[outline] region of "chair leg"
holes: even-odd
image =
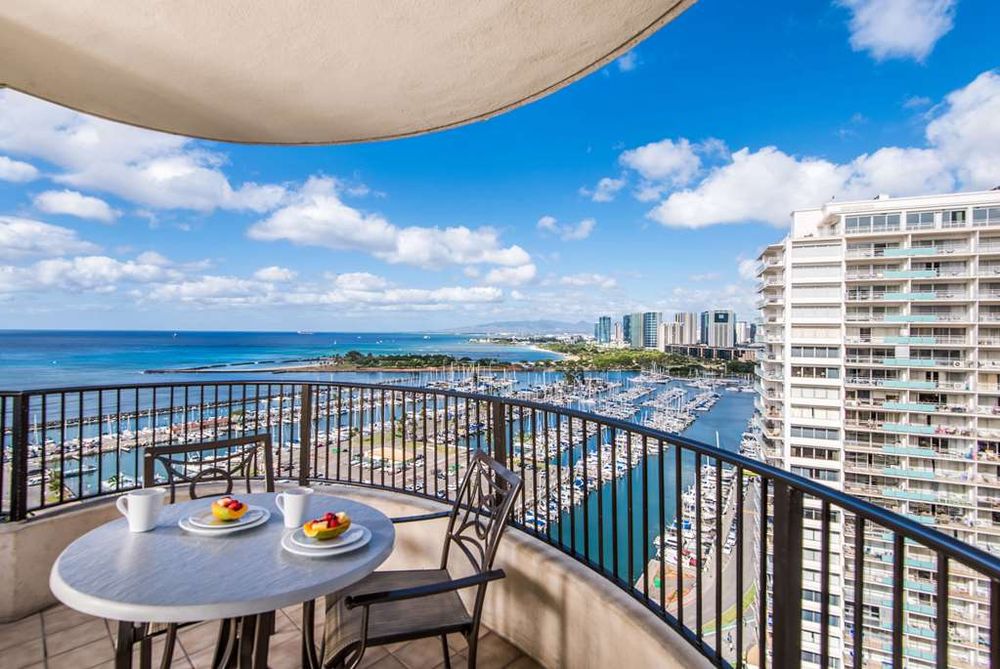
[[[467,653],[469,669],[474,669],[476,666],[476,659],[478,639],[478,630],[474,629],[472,633],[467,637],[468,647]]]
[[[442,634],[441,637],[442,648],[444,656],[444,669],[451,669],[450,660],[450,654],[446,635]]]

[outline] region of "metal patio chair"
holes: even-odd
[[[266,492],[275,492],[275,479],[272,463],[273,458],[270,434],[262,433],[227,439],[172,445],[148,445],[144,451],[143,487],[151,487],[163,484],[169,486],[169,503],[176,501],[176,489],[179,484],[188,484],[189,499],[199,499],[197,488],[199,484],[214,485],[224,482],[227,486],[222,494],[232,494],[236,480],[243,479],[246,493],[252,492],[251,483],[262,475]],[[140,644],[140,666],[145,669],[152,665],[152,640],[159,636],[164,636],[164,647],[160,666],[165,669],[171,666],[178,628],[194,623],[177,624],[149,623],[136,625],[126,622],[119,622],[117,643],[120,647]],[[232,626],[244,623],[236,620],[223,620],[220,626],[217,656],[213,662],[213,667],[229,665],[235,649],[232,642],[236,637]],[[155,469],[158,462],[166,472],[166,481],[157,481]],[[261,634],[267,634],[271,630],[261,630]],[[213,454],[209,457],[201,457],[208,452]]]
[[[450,667],[447,634],[462,633],[468,644],[468,664],[475,667],[479,627],[488,582],[505,577],[504,571],[493,569],[493,562],[522,482],[519,477],[483,452],[477,452],[473,457],[450,511],[393,519],[394,524],[449,517],[439,568],[376,572],[346,590],[327,597],[324,637],[321,651],[323,667],[357,667],[368,647],[428,637],[440,637],[446,667]],[[454,546],[466,557],[473,573],[467,577],[453,578],[448,571],[449,554]],[[311,638],[313,605],[310,601],[306,610],[308,624],[304,624],[304,663],[317,666]],[[471,612],[459,597],[458,590],[476,588]]]

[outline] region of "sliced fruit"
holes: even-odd
[[[315,538],[319,540],[326,540],[338,537],[349,529],[351,522],[349,516],[343,512],[337,513],[327,513],[321,518],[308,521],[303,525],[303,531],[308,537]]]
[[[233,498],[229,497],[223,497],[213,503],[211,507],[213,515],[219,520],[228,521],[232,521],[237,520],[247,512],[248,506]]]

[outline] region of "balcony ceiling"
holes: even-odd
[[[551,93],[609,62],[683,12],[694,0],[484,0],[456,3],[449,0],[176,0],[166,3],[149,0],[36,0],[0,3],[0,84],[82,111],[131,124],[184,135],[227,141],[288,144],[357,142],[420,134],[487,118]]]

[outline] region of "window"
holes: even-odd
[[[973,224],[977,226],[996,225],[1000,225],[1000,207],[978,207],[973,209]]]
[[[791,451],[792,457],[808,459],[816,459],[834,461],[839,460],[840,456],[839,450],[812,447],[792,446]]]
[[[840,419],[840,410],[837,408],[819,407],[803,406],[791,406],[790,413],[791,417],[816,419],[823,420],[830,420],[835,421]]]
[[[839,472],[834,470],[830,470],[818,468],[814,468],[795,466],[790,468],[793,473],[818,481],[829,481],[831,482],[839,480]]]
[[[802,658],[803,662],[814,664],[821,664],[821,656],[817,653],[805,650],[802,650]],[[839,659],[835,657],[829,657],[827,660],[827,666],[831,669],[840,669]],[[831,616],[831,623],[837,617],[835,616]]]
[[[794,437],[825,440],[837,440],[839,437],[839,430],[819,427],[801,426],[791,425],[790,435]]]
[[[822,517],[822,513],[820,509],[812,508],[804,508],[802,514],[804,519],[811,520],[820,521]],[[829,513],[829,517],[831,524],[837,524],[840,514],[838,510],[831,509]]]
[[[950,211],[944,212],[942,223],[942,227],[947,228],[964,227],[966,224],[966,210],[954,210]]]
[[[921,229],[934,229],[935,217],[935,212],[912,212],[906,214],[906,226],[908,230]]]
[[[821,615],[819,611],[803,610],[802,613],[802,617],[803,621],[817,623],[821,623]],[[839,616],[831,615],[829,617],[829,624],[833,626],[839,625]],[[805,653],[803,653],[803,657],[805,657]],[[817,659],[818,655],[816,655]]]
[[[846,234],[858,234],[872,232],[894,231],[899,230],[900,224],[900,214],[877,214],[869,216],[849,216],[844,219]]]
[[[817,367],[792,365],[792,378],[799,378],[834,379],[840,379],[840,371],[839,367]]]
[[[793,385],[790,389],[790,396],[793,397],[809,399],[817,399],[838,400],[840,396],[839,388],[819,387]]]
[[[839,347],[815,346],[792,346],[791,353],[792,357],[815,358],[839,358]]]

